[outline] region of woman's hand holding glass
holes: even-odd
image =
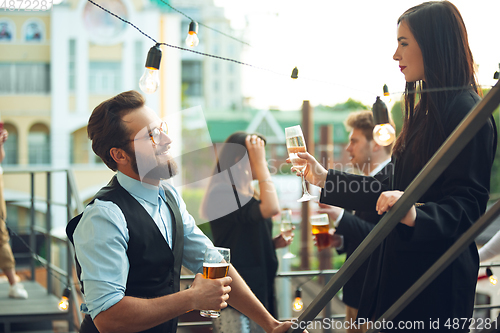
[[[297,176],[301,176],[304,175],[305,180],[314,185],[319,187],[324,188],[328,171],[311,155],[307,152],[303,153],[297,153],[297,156],[302,159],[306,160],[306,168],[302,171],[294,167],[291,168],[292,171],[296,171]],[[286,162],[291,163],[290,159],[287,159]]]

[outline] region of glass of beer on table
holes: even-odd
[[[329,222],[328,214],[319,214],[317,215],[313,215],[310,217],[310,221],[312,228],[312,232],[316,239],[316,244],[318,248],[318,252],[330,246]]]
[[[214,279],[226,277],[228,272],[230,261],[230,249],[226,248],[216,247],[207,247],[204,257],[203,268],[203,275],[205,279]],[[201,316],[209,318],[216,318],[220,317],[220,310],[215,311],[211,310],[201,310],[200,313]]]
[[[298,157],[297,153],[307,151],[304,136],[301,129],[300,125],[285,128],[286,145],[289,156],[290,161],[295,169],[302,173],[302,180],[303,196],[296,201],[300,202],[309,201],[317,196],[313,196],[308,192],[303,172],[304,172],[307,166],[307,161]]]

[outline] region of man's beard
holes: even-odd
[[[145,178],[150,179],[154,179],[159,180],[164,179],[168,179],[178,174],[178,166],[174,159],[170,159],[166,162],[160,162],[158,156],[156,159],[156,166],[149,170],[143,174],[140,173],[139,170],[135,153],[133,152],[129,153],[129,155],[131,158],[131,165],[135,173],[138,174],[141,180]]]

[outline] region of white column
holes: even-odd
[[[161,82],[160,89],[160,103],[161,109],[160,116],[165,117],[176,113],[176,117],[169,117],[169,128],[176,129],[171,131],[171,136],[173,140],[172,149],[173,156],[180,156],[182,144],[182,120],[180,112],[181,110],[181,52],[186,52],[166,46],[162,46],[163,53],[161,67],[160,78]],[[162,29],[160,36],[166,41],[170,41],[169,44],[177,45],[181,45],[180,16],[176,14],[164,14],[161,19],[162,21],[161,25]],[[174,180],[174,184],[181,185],[182,175],[182,166],[181,159],[176,159],[179,169],[179,173]]]

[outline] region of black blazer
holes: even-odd
[[[344,236],[343,249],[342,251],[346,253],[346,258],[349,258],[359,245],[370,232],[381,217],[375,210],[370,211],[356,211],[354,215],[346,211],[345,212],[336,229],[335,233]],[[343,302],[349,306],[358,309],[363,285],[368,265],[368,259],[364,264],[356,271],[343,288]],[[382,183],[393,176],[393,163],[388,163],[381,171],[373,177]]]
[[[488,121],[422,197],[417,201],[425,204],[417,209],[416,225],[412,228],[402,224],[396,226],[375,252],[371,255],[362,294],[358,318],[378,318],[480,217],[485,211],[489,195],[491,168],[495,156],[497,141],[497,132],[494,120],[491,116]],[[476,246],[474,242],[456,259],[392,321],[422,320],[426,325],[425,331],[430,331],[429,320],[440,319],[441,329],[448,318],[468,318],[472,316],[479,261]],[[327,183],[322,191],[321,202],[344,207],[348,209],[374,209],[379,194],[383,191],[391,188],[404,191],[422,168],[415,167],[411,150],[412,140],[406,144],[406,150],[398,160],[393,160],[395,167],[393,185],[386,181],[382,183],[373,178],[352,175],[336,171],[330,170],[327,179]],[[460,94],[444,114],[447,115],[444,126],[448,136],[479,100],[478,95],[471,91],[465,91]],[[368,193],[348,193],[337,185],[341,182],[365,182],[366,187],[374,189]]]

